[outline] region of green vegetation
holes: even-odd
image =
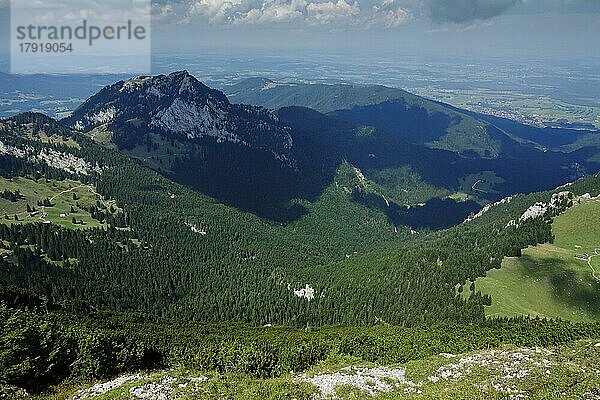
[[[447,197],[457,201],[465,201],[470,199],[470,198],[469,194],[462,192],[456,192]]]
[[[7,179],[0,177],[0,188],[13,192],[19,192],[20,196],[15,202],[0,197],[0,213],[5,224],[42,222],[47,221],[68,228],[91,228],[106,226],[105,220],[108,215],[114,216],[123,212],[114,201],[108,201],[103,197],[95,192],[93,186],[74,180],[48,180],[42,177],[36,180],[22,177]],[[98,213],[102,210],[103,217]]]
[[[442,324],[425,328],[406,328],[386,326],[364,327],[324,327],[308,331],[282,327],[258,327],[236,324],[204,325],[181,321],[153,318],[136,314],[119,314],[90,311],[90,307],[83,302],[52,303],[15,288],[0,286],[0,329],[0,361],[4,367],[0,372],[0,385],[15,385],[38,392],[46,391],[54,385],[64,382],[66,386],[57,388],[58,392],[89,382],[111,378],[122,373],[166,367],[187,375],[189,371],[198,371],[222,383],[208,391],[234,391],[239,384],[253,397],[264,391],[278,393],[284,388],[301,393],[311,394],[315,390],[306,385],[291,382],[290,378],[306,371],[307,376],[337,371],[344,365],[392,365],[408,364],[408,378],[420,382],[425,374],[434,374],[442,360],[440,353],[456,354],[500,347],[547,347],[568,344],[575,340],[598,338],[600,327],[596,324],[576,324],[554,321],[520,319],[491,321],[468,325]]]
[[[157,171],[164,173],[171,174],[176,163],[180,161],[183,157],[189,153],[189,148],[184,144],[177,140],[168,140],[156,134],[149,134],[146,139],[145,143],[138,144],[131,149],[125,150],[123,152],[135,159],[139,160],[145,165]]]
[[[43,143],[60,145],[65,146],[71,147],[75,147],[75,148],[79,147],[78,143],[71,137],[65,137],[61,135],[55,134],[48,136],[45,132],[41,131],[35,135],[31,132],[30,138],[35,140],[36,139]]]
[[[275,109],[294,106],[308,107],[323,113],[327,113],[343,120],[351,121],[360,125],[355,131],[357,136],[371,136],[374,128],[397,135],[410,142],[417,143],[425,143],[432,148],[441,149],[489,158],[499,157],[503,150],[501,141],[491,137],[487,129],[487,124],[447,106],[412,94],[400,89],[372,85],[368,86],[340,84],[335,85],[319,84],[292,84],[278,83],[258,78],[243,81],[226,89],[233,102],[261,105]]]
[[[498,157],[502,152],[502,146],[500,141],[494,139],[489,135],[485,124],[471,117],[465,116],[461,117],[458,122],[449,126],[446,134],[427,144],[431,147],[460,153],[471,154],[476,154],[481,157],[492,158]]]
[[[11,123],[0,122],[0,131],[8,130],[16,122],[19,126],[20,135],[34,141],[45,144],[70,147],[79,149],[79,145],[76,140],[73,132],[69,129],[56,123],[53,119],[41,114],[35,114],[38,118],[31,118],[32,113],[25,113],[13,117]]]
[[[597,150],[600,148],[600,135],[592,133],[588,133],[583,135],[572,143],[570,143],[561,147],[561,151],[570,152],[576,151],[580,149],[588,148],[592,148],[596,149],[596,151],[592,153],[588,159],[588,161],[593,162],[600,163],[600,151]]]
[[[384,195],[391,201],[404,205],[414,205],[423,203],[433,198],[443,198],[450,194],[449,190],[441,187],[437,187],[427,182],[421,177],[419,173],[407,165],[398,168],[374,170],[374,169],[365,171],[366,176],[375,183],[377,184],[376,191]]]
[[[119,229],[125,222],[120,218],[107,221],[108,229],[67,230],[53,224],[20,224],[0,225],[0,239],[4,241],[3,248],[14,252],[9,259],[0,259],[0,280],[29,289],[53,301],[86,300],[101,310],[138,311],[153,315],[205,322],[230,321],[258,324],[284,324],[301,327],[313,327],[334,324],[369,326],[381,322],[404,326],[427,325],[443,321],[472,323],[484,320],[483,308],[491,299],[477,293],[466,300],[451,290],[499,266],[503,256],[519,255],[521,248],[551,240],[549,224],[540,219],[531,220],[516,229],[506,230],[504,226],[538,199],[548,198],[550,193],[521,197],[476,221],[439,232],[415,231],[409,228],[411,222],[391,224],[394,211],[408,213],[419,212],[426,207],[401,208],[390,202],[389,207],[370,181],[348,163],[342,163],[332,182],[314,199],[293,200],[288,207],[305,209],[304,217],[285,225],[238,210],[174,182],[114,150],[98,146],[86,138],[78,137],[80,148],[54,147],[59,151],[68,152],[102,167],[102,172],[80,176],[30,161],[5,157],[0,165],[4,176],[40,178],[40,170],[51,182],[69,180],[95,185],[104,198],[115,199],[127,217],[128,230]],[[17,127],[2,138],[15,146],[24,144]],[[442,203],[432,218],[441,219],[450,212]],[[597,191],[599,179],[593,178],[582,190]]]
[[[482,350],[454,355],[448,354],[432,356],[403,364],[395,364],[382,368],[377,364],[365,362],[356,357],[342,356],[333,356],[311,368],[303,374],[289,373],[277,378],[258,379],[242,374],[220,374],[177,368],[164,371],[123,375],[115,381],[113,389],[104,389],[102,394],[88,397],[92,399],[135,399],[136,394],[152,390],[157,394],[186,399],[207,399],[224,398],[237,400],[312,399],[321,394],[320,389],[305,380],[313,379],[317,383],[321,380],[338,384],[334,387],[335,393],[340,400],[372,399],[391,400],[419,398],[437,400],[503,399],[518,395],[538,399],[572,399],[591,398],[598,393],[599,377],[595,369],[600,360],[600,350],[594,341],[585,340],[548,348],[527,348],[505,345],[496,350]],[[89,385],[61,386],[37,398],[44,399],[62,399],[77,392],[81,396],[89,396]],[[361,378],[366,376],[371,380],[365,382]]]
[[[552,230],[555,237],[553,244],[545,244],[525,249],[521,257],[504,259],[501,270],[489,270],[485,277],[477,279],[475,288],[492,297],[492,305],[486,308],[486,316],[509,316],[524,315],[562,318],[575,321],[600,321],[600,283],[592,272],[600,270],[596,249],[600,247],[600,202],[596,200],[582,200],[581,204],[577,204],[555,219],[552,225]],[[592,256],[588,264],[585,255]],[[578,259],[575,255],[581,255],[583,259]]]
[[[497,113],[518,120],[522,120],[531,124],[543,124],[552,126],[564,122],[575,124],[590,124],[600,128],[600,107],[588,106],[568,103],[550,97],[523,93],[508,92],[503,90],[479,89],[465,89],[439,90],[428,88],[424,90],[414,89],[413,91],[439,101],[445,102],[464,109],[490,114],[492,109]]]
[[[552,227],[555,238],[554,244],[559,247],[573,251],[572,252],[594,254],[595,249],[600,247],[600,199],[588,200],[582,199],[580,203],[566,211],[563,215],[557,217],[553,223]]]
[[[494,188],[498,185],[504,182],[504,179],[500,178],[492,171],[484,171],[475,174],[471,174],[459,179],[460,189],[463,192],[476,196],[484,196],[488,194],[500,193]]]
[[[87,136],[92,140],[97,143],[109,148],[116,148],[116,146],[112,140],[112,132],[107,128],[106,123],[97,127],[87,132]]]
[[[227,95],[234,103],[254,104],[276,109],[283,107],[295,106],[308,107],[323,113],[329,113],[337,110],[348,109],[358,106],[372,105],[404,97],[418,99],[418,97],[400,89],[378,86],[351,85],[347,84],[334,85],[322,84],[295,84],[277,83],[261,78],[251,78],[225,89]]]
[[[530,246],[553,241],[549,219],[563,211],[567,202],[551,213],[506,227],[537,201],[549,201],[553,191],[519,195],[495,206],[472,221],[439,231],[410,229],[424,207],[402,207],[384,196],[401,194],[405,181],[413,182],[423,197],[438,186],[428,186],[419,169],[393,170],[399,165],[385,161],[398,155],[376,146],[377,157],[370,157],[371,135],[352,144],[370,162],[382,162],[384,173],[374,177],[341,158],[317,158],[314,169],[323,168],[332,177],[310,195],[293,197],[285,205],[299,217],[284,221],[264,218],[216,200],[145,166],[146,162],[98,144],[72,131],[78,146],[29,140],[17,121],[0,128],[3,143],[10,152],[0,154],[1,204],[15,213],[23,207],[57,208],[79,215],[86,206],[90,218],[106,224],[74,228],[68,224],[5,220],[0,225],[0,345],[0,384],[20,386],[40,393],[59,384],[57,396],[87,383],[137,371],[163,369],[188,370],[207,375],[206,397],[229,396],[233,391],[251,397],[309,397],[315,389],[295,380],[299,374],[333,371],[343,365],[400,365],[427,359],[435,364],[439,353],[462,353],[506,346],[553,346],[599,337],[599,324],[519,318],[486,320],[484,311],[492,299],[471,283]],[[93,166],[78,173],[60,163],[20,156],[18,151],[40,151],[44,145],[67,160]],[[576,194],[600,195],[600,175],[581,179],[568,188]],[[153,142],[149,135],[130,147],[141,157],[176,144]],[[562,285],[560,295],[572,303],[591,293]],[[36,115],[21,116],[21,122],[53,129],[52,123]],[[240,189],[253,194],[258,183],[236,177]],[[431,218],[441,220],[451,212],[443,199]],[[449,392],[465,390],[481,377],[476,375]],[[429,364],[417,364],[412,376],[429,373]],[[436,388],[423,383],[422,390],[435,399]],[[347,397],[360,397],[353,388],[341,388]],[[581,225],[598,237],[595,224]],[[196,145],[201,150],[216,145],[207,141]],[[314,137],[298,135],[299,140],[312,141]],[[404,154],[419,159],[408,147]],[[581,246],[593,246],[581,236]],[[220,183],[218,174],[207,182]],[[104,199],[114,199],[121,209]],[[566,227],[557,230],[572,235]],[[558,232],[554,246],[561,244]]]

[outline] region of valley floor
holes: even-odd
[[[414,398],[429,399],[600,399],[600,341],[580,341],[563,346],[550,348],[531,348],[503,347],[498,349],[477,351],[458,355],[442,354],[400,365],[383,366],[363,363],[351,357],[333,357],[302,374],[291,372],[278,379],[258,379],[236,374],[220,375],[214,373],[204,374],[183,369],[132,374],[87,387],[64,386],[55,389],[54,393],[38,397],[40,399],[68,399],[73,400],[96,399],[270,399],[406,399]]]

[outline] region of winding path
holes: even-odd
[[[594,248],[594,255],[592,255],[589,257],[587,262],[592,272],[592,276],[599,282],[600,282],[600,278],[596,275],[596,272],[593,266],[592,265],[592,259],[597,256],[600,256],[600,248],[596,248],[595,250]]]
[[[58,193],[48,200],[51,201],[52,201],[56,198],[62,195],[73,191],[82,187],[88,187],[88,185],[82,184],[82,185],[75,187],[74,187],[70,189],[64,190],[59,193]]]
[[[95,191],[94,187],[88,184],[81,184],[81,185],[68,189],[62,191],[54,195],[53,197],[49,198],[50,202],[63,195],[74,191],[83,188],[87,188],[89,192],[96,196],[96,197],[107,209],[111,206],[105,202],[104,198],[100,194]],[[29,216],[30,214],[29,212],[26,211],[16,214],[18,216],[25,214]],[[41,206],[40,211],[43,213],[45,209],[45,206]]]
[[[64,190],[50,198],[49,201],[53,201],[56,198],[62,195],[73,191],[77,189],[83,188],[87,188],[89,192],[93,194],[107,209],[110,205],[105,202],[103,198],[103,196],[96,192],[93,186],[85,184],[81,184],[80,186],[74,187],[70,189]],[[42,207],[43,211],[44,207]]]
[[[483,179],[479,179],[472,185],[471,189],[474,191],[476,191],[482,193],[487,193],[486,191],[476,188],[476,186],[480,183],[482,183],[486,181]]]

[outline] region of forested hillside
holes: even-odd
[[[598,162],[600,133],[596,131],[569,129],[541,128],[509,120],[471,112],[415,95],[400,89],[376,85],[322,84],[291,82],[277,82],[262,78],[250,78],[224,88],[232,102],[260,105],[276,109],[294,106],[308,107],[334,117],[360,125],[371,126],[400,137],[406,141],[457,153],[465,157],[500,158],[513,155],[517,152],[535,154],[532,149],[560,151],[573,154],[575,161]]]
[[[315,202],[299,202],[309,213],[297,222],[281,225],[229,207],[173,182],[115,151],[97,145],[77,133],[65,131],[78,145],[45,144],[24,138],[26,129],[36,132],[62,129],[52,121],[37,115],[28,115],[3,123],[2,175],[6,177],[28,176],[40,183],[47,179],[71,179],[94,185],[99,195],[112,200],[123,210],[123,218],[103,218],[103,228],[73,230],[54,224],[5,224],[0,231],[8,256],[0,261],[3,282],[30,289],[54,301],[83,300],[100,309],[133,310],[206,322],[223,320],[305,326],[341,323],[366,326],[381,321],[397,325],[428,324],[441,321],[479,321],[484,318],[483,305],[489,303],[489,297],[474,295],[467,301],[455,293],[455,288],[499,265],[504,256],[517,255],[523,247],[551,240],[550,228],[543,218],[532,218],[516,226],[506,226],[509,220],[516,218],[538,199],[548,198],[551,192],[518,197],[489,212],[503,212],[490,220],[486,215],[448,230],[429,233],[394,224],[379,208],[365,207],[361,199],[369,193],[359,175],[347,162],[339,167],[334,181]],[[70,165],[57,164],[53,158],[30,158],[19,155],[42,147],[71,161]],[[597,186],[599,178],[588,178],[587,185]]]
[[[205,192],[195,182],[175,181],[169,168],[193,164],[194,157],[161,164],[148,142],[144,149],[122,149],[106,135],[99,141],[97,127],[110,128],[105,123],[86,131],[72,130],[41,114],[28,113],[0,122],[0,363],[0,383],[40,391],[60,382],[86,382],[140,369],[181,367],[245,377],[281,379],[289,370],[304,371],[323,361],[335,362],[338,357],[387,364],[419,359],[442,352],[474,350],[508,343],[520,346],[550,345],[598,337],[598,325],[522,319],[488,321],[483,308],[493,301],[472,283],[511,256],[519,256],[525,247],[553,241],[551,219],[569,209],[578,195],[600,195],[600,175],[590,176],[554,190],[512,195],[480,209],[486,197],[457,192],[457,186],[434,186],[463,161],[454,154],[405,142],[384,132],[348,124],[308,109],[288,108],[274,116],[282,131],[289,132],[298,169],[284,165],[286,173],[313,171],[304,182],[321,177],[303,196],[280,197],[286,201],[262,216]],[[198,150],[250,154],[251,147],[204,137],[199,141],[153,133],[153,139],[174,149],[186,143]],[[475,188],[490,187],[493,177],[477,169],[457,183]],[[239,180],[243,173],[228,177],[251,192],[258,182]],[[430,160],[439,170],[436,177],[427,164]],[[284,218],[273,218],[273,210],[284,211]],[[509,168],[525,168],[517,159]],[[553,179],[564,184],[565,176]]]

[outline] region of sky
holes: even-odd
[[[154,46],[162,51],[172,48],[193,49],[200,45],[222,48],[264,48],[278,50],[331,51],[357,53],[400,52],[468,56],[488,56],[579,57],[589,55],[600,57],[598,42],[600,35],[600,0],[228,0],[186,0],[172,1],[162,0],[154,5]]]
[[[152,46],[154,51],[161,54],[195,52],[203,48],[211,48],[234,52],[240,49],[280,52],[294,52],[298,55],[329,52],[372,55],[387,53],[415,53],[440,56],[449,55],[468,57],[514,57],[553,58],[565,60],[587,57],[600,58],[598,42],[600,37],[600,0],[226,0],[153,0]],[[0,42],[6,50],[8,41],[9,0],[0,0]],[[115,0],[64,0],[65,4],[83,9],[86,3],[101,2],[106,9],[118,10],[123,1]],[[40,4],[48,0],[12,0]]]

